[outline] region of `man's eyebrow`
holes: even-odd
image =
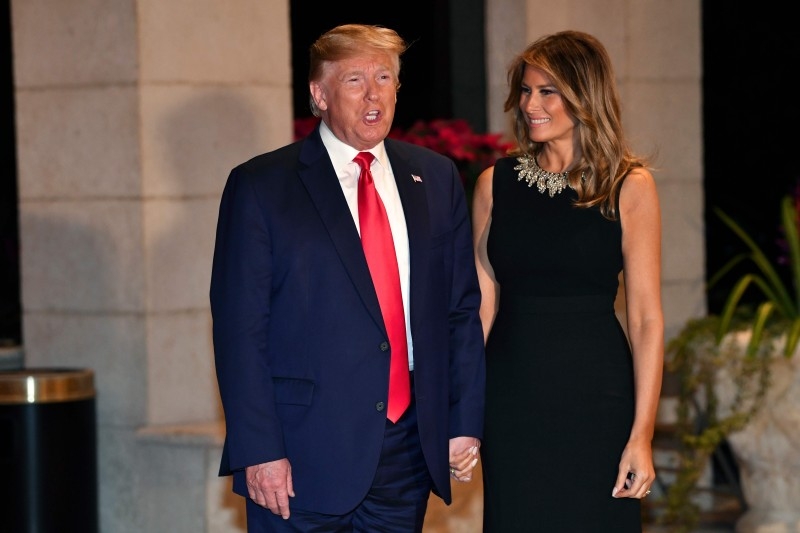
[[[353,76],[362,75],[364,71],[360,69],[350,69],[352,70],[347,70],[342,72],[341,75],[342,78],[345,78]]]

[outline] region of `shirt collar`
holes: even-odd
[[[348,165],[352,163],[354,158],[359,151],[338,139],[324,122],[320,122],[320,135],[323,143],[330,157],[335,170],[339,175],[343,172],[348,172]],[[389,168],[388,159],[383,141],[382,141],[368,151],[374,155],[376,159],[384,169]]]

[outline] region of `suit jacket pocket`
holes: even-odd
[[[291,378],[274,377],[273,382],[275,389],[275,399],[278,404],[285,404],[309,406],[312,402],[314,387],[314,382],[310,380]]]

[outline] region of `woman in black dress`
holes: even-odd
[[[592,35],[566,30],[537,40],[516,58],[509,70],[510,91],[504,109],[513,112],[518,152],[495,163],[478,177],[473,204],[476,259],[483,297],[481,313],[486,338],[487,376],[485,432],[481,450],[484,488],[484,529],[486,533],[542,532],[557,533],[641,532],[641,503],[655,479],[651,445],[663,372],[663,319],[660,290],[661,233],[659,204],[655,181],[644,158],[634,155],[625,140],[613,70],[605,47]],[[624,279],[627,333],[614,312],[621,272]]]

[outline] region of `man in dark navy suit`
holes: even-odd
[[[311,46],[310,103],[321,123],[306,139],[251,159],[231,170],[221,201],[210,291],[217,375],[227,429],[220,474],[234,476],[234,491],[247,499],[248,532],[421,532],[430,492],[451,503],[450,480],[468,482],[477,463],[483,423],[485,373],[482,330],[478,312],[480,301],[465,194],[457,169],[450,159],[425,148],[386,138],[392,124],[399,85],[400,57],[407,45],[393,30],[377,26],[343,25],[324,34]],[[388,220],[394,253],[379,255],[378,266],[390,261],[398,279],[399,337],[392,333],[374,268],[361,244],[365,223],[359,219],[359,183],[373,182]],[[402,371],[392,371],[411,392],[399,403],[389,391],[391,356],[400,356]],[[371,179],[363,182],[364,155]]]

